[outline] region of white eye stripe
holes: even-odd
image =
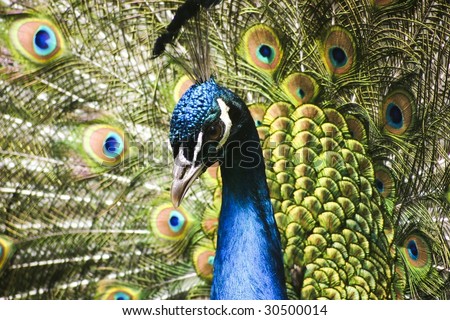
[[[198,140],[195,147],[194,152],[193,161],[194,163],[197,159],[198,153],[200,152],[202,144],[203,138],[203,134],[201,131],[198,136]]]
[[[229,136],[232,124],[232,122],[228,114],[229,108],[223,100],[219,98],[217,101],[221,110],[221,113],[220,118],[224,124],[225,126],[224,132],[222,138],[219,142],[217,148],[218,148],[222,147],[227,140]]]

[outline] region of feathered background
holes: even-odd
[[[202,14],[199,26],[183,29],[163,55],[152,60],[155,40],[164,32],[182,1],[21,0],[0,2],[0,297],[8,299],[50,299],[209,298],[216,244],[217,223],[221,202],[221,177],[213,167],[195,184],[180,208],[174,208],[170,200],[172,157],[168,141],[169,122],[172,110],[184,91],[193,83],[185,74],[192,64],[192,40],[201,28],[210,48],[211,71],[216,80],[239,95],[251,109],[265,151],[268,182],[283,247],[289,298],[429,298],[448,299],[449,278],[450,92],[450,8],[445,1],[357,1],[347,0],[293,1],[223,1]],[[311,102],[327,112],[327,119],[334,127],[320,127],[323,132],[340,128],[334,134],[343,136],[336,153],[358,143],[340,170],[334,164],[314,162],[306,172],[308,179],[300,180],[280,163],[298,151],[292,109]],[[323,184],[323,173],[333,170],[357,184],[357,190],[350,186]],[[293,201],[312,213],[309,221],[289,213]],[[257,60],[251,50],[264,44],[270,48],[273,56]],[[323,145],[332,144],[311,125],[308,129]],[[325,244],[309,224],[328,229]],[[331,211],[331,202],[341,205],[324,223],[322,213]],[[289,137],[290,144],[280,143],[276,132]],[[321,187],[332,193],[330,202]],[[385,243],[374,250],[377,241]]]

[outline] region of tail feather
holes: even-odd
[[[450,124],[449,53],[450,6],[442,1],[356,1],[352,0],[290,1],[223,1],[219,7],[211,0],[199,5],[211,8],[194,27],[186,26],[166,56],[153,60],[154,44],[179,5],[179,1],[53,1],[23,0],[0,5],[0,71],[0,171],[0,297],[15,299],[103,298],[107,299],[196,298],[209,297],[221,199],[221,181],[214,169],[205,174],[201,183],[194,185],[181,208],[174,208],[169,200],[171,158],[166,139],[171,110],[184,91],[192,84],[182,67],[195,63],[184,57],[196,28],[207,28],[213,74],[217,81],[237,93],[248,103],[265,150],[268,181],[283,243],[290,298],[305,298],[315,290],[310,277],[314,271],[298,263],[307,254],[305,230],[317,221],[302,211],[289,211],[291,205],[316,188],[312,194],[321,200],[342,187],[329,179],[298,179],[280,170],[276,148],[268,144],[268,136],[276,142],[291,138],[293,146],[302,142],[288,128],[297,121],[300,105],[315,104],[321,111],[319,120],[303,131],[320,136],[320,144],[347,155],[341,169],[356,181],[361,194],[360,217],[345,222],[348,226],[371,227],[378,236],[371,243],[373,258],[365,264],[360,278],[376,280],[380,285],[369,293],[356,290],[351,282],[343,292],[327,291],[328,297],[373,298],[376,294],[388,298],[449,298],[450,230],[449,224],[450,148],[448,140]],[[27,36],[39,34],[54,40],[31,48]],[[341,138],[320,135],[325,131],[323,124]],[[305,166],[302,173],[311,178],[316,174]],[[351,235],[337,234],[332,236],[346,242]],[[337,200],[347,215],[346,199]],[[286,202],[283,197],[292,188],[293,196]],[[320,236],[307,238],[319,242]],[[275,122],[281,116],[289,120]],[[303,213],[303,221],[294,220]]]

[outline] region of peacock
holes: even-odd
[[[0,299],[449,299],[450,231],[449,223],[450,195],[450,92],[447,88],[450,71],[450,6],[444,1],[412,0],[210,1],[2,0],[0,4],[0,93],[1,126],[0,173]]]

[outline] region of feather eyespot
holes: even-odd
[[[34,63],[43,64],[55,59],[56,58],[61,55],[64,45],[62,36],[58,28],[51,22],[45,19],[31,18],[29,19],[22,19],[15,22],[10,29],[10,39],[15,49],[23,56]]]
[[[406,238],[403,244],[403,248],[402,249],[404,253],[404,257],[406,258],[407,264],[409,267],[417,269],[421,269],[425,271],[431,266],[431,257],[430,248],[427,242],[424,238],[418,235],[411,235]]]
[[[323,58],[328,69],[332,73],[338,75],[344,74],[350,71],[354,64],[356,49],[355,43],[350,33],[341,27],[335,26],[329,31],[323,43]]]
[[[240,45],[239,50],[242,57],[251,65],[263,71],[271,73],[275,72],[279,66],[283,55],[283,52],[280,41],[274,30],[266,25],[258,24],[248,29],[243,36],[243,39]]]
[[[308,75],[301,73],[294,73],[290,75],[282,82],[281,87],[288,97],[291,103],[292,103],[296,106],[306,103],[310,103],[314,101],[318,94],[319,88],[316,82],[313,78]]]
[[[128,147],[124,133],[121,129],[108,125],[99,124],[88,127],[85,131],[83,139],[83,147],[90,157],[101,165],[110,166],[114,166],[121,162]]]
[[[140,289],[124,284],[111,280],[101,280],[98,285],[96,298],[104,300],[138,300],[142,298],[142,293]]]
[[[189,215],[181,208],[175,208],[170,204],[163,204],[154,209],[151,215],[151,227],[153,231],[163,239],[172,240],[179,240],[183,238],[186,234],[189,228],[191,220]]]
[[[206,280],[211,281],[213,276],[213,271],[215,255],[215,251],[209,247],[200,246],[195,249],[193,254],[194,266],[197,274],[202,278]]]
[[[374,185],[377,190],[383,198],[391,198],[394,196],[395,192],[395,181],[389,169],[381,165],[377,165],[375,169]]]
[[[382,105],[381,111],[381,122],[386,130],[393,134],[400,135],[406,132],[410,127],[413,121],[413,112],[414,107],[413,100],[411,94],[403,90],[395,90],[386,97]]]

